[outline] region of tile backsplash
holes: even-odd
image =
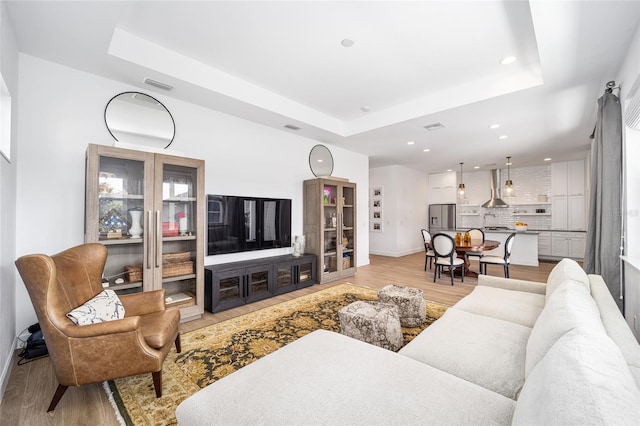
[[[544,166],[528,167],[511,169],[511,177],[514,189],[511,195],[507,196],[503,186],[507,177],[507,169],[502,170],[502,199],[510,206],[506,208],[493,208],[489,209],[483,208],[479,205],[474,205],[459,203],[457,207],[457,228],[461,229],[490,226],[503,226],[513,229],[517,220],[528,224],[529,229],[538,230],[546,230],[551,228],[551,207],[550,200],[546,203],[541,203],[538,196],[549,197],[551,190],[551,172],[549,164]],[[544,209],[545,213],[535,213],[539,209]]]

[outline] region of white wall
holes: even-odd
[[[17,112],[18,100],[18,53],[12,27],[6,9],[6,5],[3,1],[0,5],[0,70],[8,90],[12,98],[12,105],[11,163],[0,155],[0,399],[3,396],[11,364],[16,333],[15,316],[16,308],[15,304],[16,272],[13,262],[15,258],[16,250],[15,244],[16,238],[16,168],[17,162],[16,145],[18,122]]]
[[[22,160],[18,168],[17,231],[16,256],[37,252],[52,254],[83,242],[85,151],[88,143],[111,145],[113,141],[106,128],[103,119],[104,107],[111,97],[121,92],[140,89],[22,54],[20,58],[20,91],[18,151]],[[299,235],[302,231],[302,181],[314,177],[308,167],[308,152],[318,142],[289,133],[260,125],[146,90],[140,90],[158,98],[171,111],[176,123],[176,138],[170,149],[183,152],[185,156],[204,159],[206,163],[205,193],[283,197],[292,199],[292,235]],[[367,217],[368,157],[330,146],[335,161],[334,176],[344,177],[358,184],[358,267],[369,263]],[[16,330],[21,330],[36,320],[24,285],[18,280],[16,303]],[[292,249],[280,249],[231,255],[211,256],[204,260],[208,264],[288,253]]]
[[[426,173],[400,166],[390,166],[371,169],[369,173],[369,179],[370,187],[383,187],[383,232],[370,232],[370,253],[397,257],[424,250],[420,229],[427,228],[428,202],[427,204],[428,182]]]

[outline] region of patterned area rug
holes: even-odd
[[[179,403],[197,391],[244,366],[317,329],[340,331],[338,312],[341,308],[357,300],[377,300],[376,290],[343,284],[266,308],[226,321],[199,329],[182,335],[182,353],[177,354],[174,347],[163,364],[163,398],[156,399],[151,374],[147,374],[109,381],[105,388],[125,425],[167,425],[176,424],[174,413]],[[422,326],[415,328],[402,328],[405,344],[443,314],[447,307],[427,301],[427,319]]]

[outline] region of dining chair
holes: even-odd
[[[435,253],[431,247],[431,234],[426,229],[422,229],[421,232],[423,238],[425,250],[425,263],[424,270],[427,271],[427,260],[429,264],[429,269],[431,269],[433,261],[435,257]]]
[[[485,238],[483,230],[478,228],[472,228],[467,231],[469,234],[472,240],[481,240],[483,243],[485,240]],[[483,252],[481,251],[467,251],[466,254],[467,257],[477,257],[479,258],[483,256]]]
[[[461,279],[464,283],[464,260],[458,257],[456,251],[456,247],[454,239],[450,236],[439,232],[432,237],[432,245],[435,255],[434,283],[436,280],[436,276],[440,276],[441,271],[443,267],[447,266],[449,269],[451,280],[451,284],[453,287],[453,276],[456,268],[461,267]]]
[[[479,260],[480,264],[480,273],[485,274],[486,276],[487,268],[487,264],[492,264],[503,265],[505,278],[509,278],[509,273],[510,255],[514,239],[516,234],[512,232],[507,238],[504,245],[504,253],[503,257],[498,256],[486,255],[482,256]]]

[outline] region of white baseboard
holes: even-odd
[[[2,401],[8,382],[13,364],[13,358],[15,350],[18,348],[19,341],[17,337],[15,337],[13,342],[11,351],[5,363],[2,367],[2,372],[0,375],[0,401]]]
[[[390,257],[400,257],[416,253],[424,250],[423,246],[422,248],[418,248],[410,249],[400,252],[375,251],[370,249],[369,253],[375,255],[385,256]]]

